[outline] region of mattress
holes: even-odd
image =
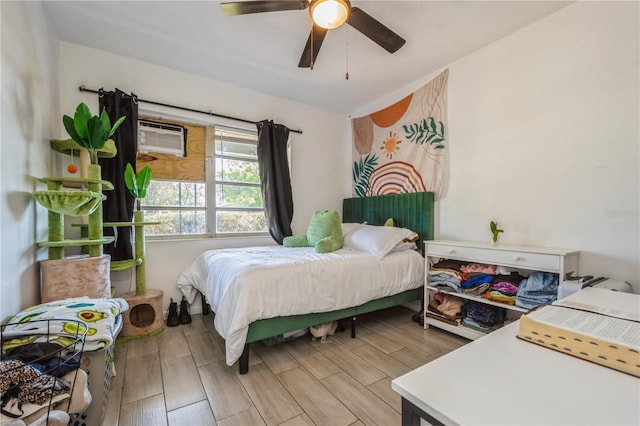
[[[361,305],[366,302],[422,286],[424,278],[424,258],[415,250],[393,252],[382,258],[351,248],[344,248],[330,253],[318,254],[312,247],[296,248],[287,248],[280,246],[257,247],[213,250],[202,253],[184,272],[178,280],[178,286],[189,302],[193,302],[198,292],[203,293],[215,314],[214,326],[226,342],[226,363],[231,366],[241,355],[246,339],[249,324],[257,320],[283,316],[325,312]]]

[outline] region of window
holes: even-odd
[[[215,132],[215,224],[216,234],[267,233],[267,228],[260,185],[260,179],[257,158],[257,133],[248,134],[221,130]]]
[[[145,198],[141,207],[145,212],[145,221],[160,222],[161,223],[144,228],[149,236],[158,235],[170,236],[191,235],[207,235],[206,183],[202,182],[187,182],[152,179]]]
[[[152,168],[152,180],[141,207],[145,212],[145,220],[160,223],[145,227],[148,236],[178,237],[183,236],[212,236],[266,235],[268,230],[263,205],[257,159],[257,133],[252,131],[186,125],[188,138],[186,145],[187,156],[183,158],[159,153],[147,153],[138,157],[138,169],[149,163]]]

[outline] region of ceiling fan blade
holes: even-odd
[[[266,0],[262,1],[254,1],[232,2],[221,3],[221,9],[225,15],[232,16],[256,13],[295,10],[303,10],[307,8],[309,4],[307,0],[298,0],[294,1],[282,0]]]
[[[326,35],[328,30],[313,24],[313,27],[307,40],[306,44],[299,62],[298,67],[303,68],[313,68],[311,63],[315,64],[321,46]],[[311,51],[312,43],[313,45],[313,59],[312,61]]]
[[[390,53],[394,53],[404,45],[405,41],[403,38],[357,7],[353,7],[352,6],[348,23],[354,28],[372,40]]]

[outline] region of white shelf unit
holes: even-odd
[[[493,301],[475,295],[437,289],[429,284],[429,267],[440,259],[449,259],[515,268],[523,270],[548,272],[558,274],[560,283],[568,273],[578,273],[578,261],[579,251],[563,249],[522,246],[496,245],[473,242],[469,242],[445,240],[424,241],[425,247],[425,301],[424,312],[428,312],[427,307],[432,294],[438,291],[461,298],[476,301],[480,303],[502,307],[518,317],[527,310],[517,306]],[[452,325],[432,318],[424,317],[424,327],[427,328],[431,325],[469,339],[475,340],[487,334],[461,325]]]

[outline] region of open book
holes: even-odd
[[[636,376],[640,378],[640,295],[614,292],[609,290],[587,288],[573,295],[537,309],[522,316],[520,320],[518,337],[524,340]]]

